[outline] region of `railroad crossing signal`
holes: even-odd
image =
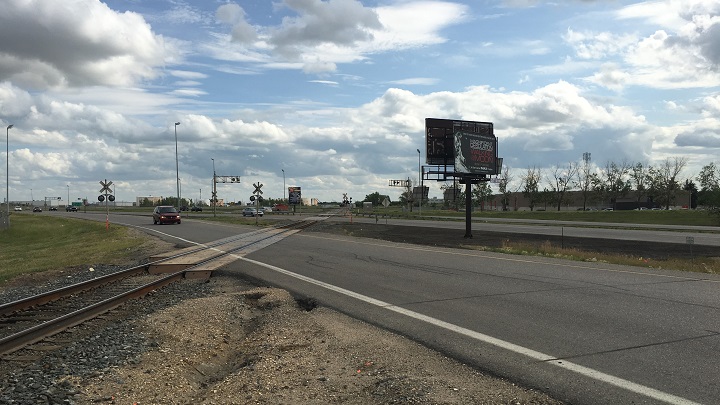
[[[103,186],[101,190],[99,192],[102,194],[98,196],[98,201],[102,202],[106,199],[111,202],[115,200],[115,196],[111,194],[114,192],[110,189],[110,186],[114,183],[111,181],[105,180],[99,182],[101,186]]]
[[[103,186],[101,190],[98,192],[105,194],[112,194],[112,189],[111,191],[110,187],[113,183],[114,182],[110,181],[104,180],[106,181],[102,181],[98,182]]]
[[[252,185],[256,188],[255,189],[252,194],[253,194],[250,198],[251,201],[260,201],[263,199],[261,195],[263,193],[261,189],[263,186],[263,184],[258,182],[259,183],[255,183]]]

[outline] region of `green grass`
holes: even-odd
[[[11,229],[0,230],[0,285],[19,275],[95,263],[118,263],[128,260],[133,251],[144,243],[146,239],[130,236],[128,228],[111,225],[107,231],[104,223],[66,218],[22,214],[11,216]]]

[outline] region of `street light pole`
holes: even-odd
[[[286,190],[285,183],[285,174],[284,169],[281,169],[283,174],[283,205],[285,202],[285,191]]]
[[[421,213],[422,202],[424,191],[424,187],[422,186],[422,182],[421,161],[421,153],[419,149],[416,149],[418,154],[418,163],[419,181],[418,183],[420,187],[420,191],[419,212],[419,216]]]
[[[175,144],[176,166],[176,172],[177,194],[177,200],[178,210],[180,207],[180,196],[179,175],[178,154],[177,128],[178,125],[180,125],[180,122],[175,122],[174,126],[175,132]]]
[[[8,228],[10,223],[9,216],[9,177],[9,129],[13,128],[13,124],[9,124],[6,129],[6,188],[6,198],[7,220]]]
[[[69,207],[70,205],[70,190],[69,185],[67,185],[68,195],[67,203],[66,207]]]
[[[216,175],[214,158],[211,158],[211,159],[213,163],[213,172],[212,187],[211,202],[213,209],[213,215],[215,218],[216,214],[216,201],[217,197],[216,190]]]

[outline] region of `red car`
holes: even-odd
[[[156,206],[153,212],[153,224],[171,224],[175,223],[179,224],[181,223],[181,219],[179,211],[173,206]]]

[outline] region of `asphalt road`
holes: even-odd
[[[316,299],[322,304],[409,337],[474,366],[546,392],[559,399],[578,404],[633,403],[720,403],[720,387],[717,383],[720,367],[720,276],[687,273],[480,252],[397,244],[373,240],[349,238],[317,232],[301,232],[227,266],[230,271]],[[165,238],[179,237],[182,244],[206,242],[254,229],[250,227],[222,226],[184,219],[183,225],[154,226],[147,217],[123,216],[116,218],[111,215],[111,222],[139,225]]]

